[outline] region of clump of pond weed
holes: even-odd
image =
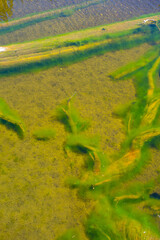
[[[48,140],[55,138],[56,132],[54,129],[50,128],[40,128],[42,129],[35,130],[33,134],[34,138],[38,140],[45,140],[43,141]]]
[[[120,68],[114,72],[110,75],[113,79],[119,79],[124,77],[132,72],[133,72],[143,67],[152,61],[157,57],[158,57],[159,53],[157,45],[155,48],[154,46],[154,48],[150,50],[146,53],[139,59],[135,62],[130,63]]]
[[[71,133],[75,134],[79,133],[83,131],[89,127],[89,122],[82,119],[75,108],[74,107],[71,102],[72,98],[75,94],[68,99],[64,101],[64,103],[59,106],[56,111],[56,115],[58,120],[62,122],[65,126],[67,131]]]
[[[160,128],[153,123],[159,112],[157,104],[154,108],[151,104],[152,102],[148,97],[148,93],[151,84],[146,81],[149,69],[154,69],[154,64],[156,63],[155,50],[149,52],[150,60],[142,59],[134,65],[130,64],[129,67],[122,69],[123,75],[127,78],[132,75],[134,77],[138,100],[134,104],[130,104],[123,109],[117,110],[117,115],[127,119],[126,123],[128,128],[125,144],[121,148],[121,152],[112,158],[103,172],[100,170],[98,174],[94,174],[94,171],[89,173],[77,180],[72,178],[69,183],[72,188],[78,188],[78,192],[80,196],[87,199],[90,198],[96,200],[94,207],[85,223],[86,235],[93,240],[125,240],[144,239],[149,240],[153,238],[156,240],[160,239],[160,234],[158,226],[151,215],[160,211],[160,203],[151,197],[151,193],[155,187],[156,181],[149,180],[146,184],[137,182],[134,178],[146,165],[149,160],[148,155],[148,151],[150,144],[154,138],[159,138],[160,134]],[[66,145],[74,151],[78,151],[82,153],[93,154],[95,158],[99,151],[98,144],[90,139],[80,135],[73,134],[68,137]],[[157,30],[155,26],[144,26],[141,32],[150,35]],[[148,120],[142,125],[142,120],[146,117]],[[148,41],[155,40],[155,38],[149,39],[152,36],[149,36]],[[156,114],[152,113],[156,109]],[[118,74],[122,72],[118,70]],[[155,87],[154,82],[152,87]],[[155,97],[153,93],[153,98]]]
[[[72,239],[76,240],[80,240],[79,234],[78,231],[77,231],[74,229],[70,229],[68,230],[61,236],[56,239],[59,240],[72,240]]]
[[[24,132],[25,134],[25,129],[23,121],[21,119],[15,111],[11,109],[7,103],[6,103],[4,99],[0,98],[0,117],[1,123],[6,125],[6,126],[11,128],[17,132],[19,134],[17,135],[23,136]]]
[[[79,115],[75,108],[73,108],[72,103],[72,99],[75,94],[73,94],[70,98],[66,100],[64,104],[59,106],[57,110],[57,118],[65,125],[66,129],[70,134],[67,138],[65,146],[66,153],[68,149],[81,153],[86,154],[88,155],[91,161],[89,163],[94,162],[94,172],[98,173],[105,165],[104,156],[98,147],[99,143],[98,137],[87,137],[83,134],[82,136],[81,132],[85,130],[89,125],[88,121],[83,120]],[[102,164],[101,162],[103,162],[103,166]]]

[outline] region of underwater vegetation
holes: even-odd
[[[56,133],[54,129],[48,128],[40,128],[42,129],[35,130],[33,134],[34,138],[38,140],[45,140],[43,141],[48,140],[54,138],[55,138]]]
[[[103,54],[107,52],[116,51],[124,49],[129,49],[140,45],[144,43],[147,43],[151,45],[155,45],[158,43],[160,36],[160,32],[157,24],[152,24],[139,24],[139,25],[130,30],[126,30],[116,33],[109,33],[108,31],[106,35],[105,31],[101,31],[100,36],[92,36],[85,38],[82,33],[80,39],[71,39],[63,40],[63,38],[57,38],[57,42],[53,37],[48,39],[42,39],[31,42],[20,44],[6,46],[6,50],[0,54],[0,60],[1,64],[0,69],[0,75],[9,75],[15,73],[26,72],[40,69],[47,68],[59,65],[68,65],[72,63],[84,60],[95,55],[99,55]],[[136,66],[133,67],[133,72],[140,65],[142,68],[146,60],[140,59]],[[152,53],[148,53],[148,61],[152,61],[153,56]],[[153,50],[156,57],[156,51]],[[17,59],[17,53],[19,57]]]
[[[1,98],[0,99],[0,123],[4,124],[12,128],[13,129],[14,129],[19,133],[17,134],[24,135],[25,131],[24,123],[23,122],[14,110],[11,109],[5,101]],[[9,123],[9,125],[7,124],[5,123]]]
[[[71,102],[73,97],[75,96],[76,92],[70,97],[70,98],[64,101],[64,103],[59,106],[56,110],[56,116],[58,120],[65,124],[66,130],[74,134],[78,134],[78,133],[83,131],[88,128],[89,124],[89,122],[82,119],[79,115],[79,114],[73,106]]]
[[[131,73],[139,69],[144,67],[144,66],[148,64],[154,60],[159,56],[159,47],[156,46],[150,50],[143,56],[135,62],[131,63],[130,63],[126,66],[123,67],[119,69],[110,75],[114,79],[119,79],[126,76]]]
[[[149,163],[149,148],[160,146],[160,90],[157,84],[157,79],[159,78],[160,64],[160,46],[158,42],[152,46],[150,50],[146,53],[140,59],[121,68],[110,74],[111,77],[114,81],[119,80],[133,79],[136,91],[137,99],[133,102],[118,108],[115,114],[123,119],[123,122],[126,128],[126,138],[122,145],[119,153],[109,158],[99,150],[99,146],[98,141],[87,136],[83,135],[71,130],[71,134],[67,137],[66,144],[69,149],[73,151],[79,152],[79,154],[87,154],[93,159],[94,165],[92,171],[88,171],[78,179],[72,178],[67,181],[71,188],[77,188],[78,196],[84,199],[90,199],[96,201],[84,224],[86,234],[90,240],[140,240],[144,239],[149,240],[153,239],[157,240],[160,239],[160,230],[157,222],[160,216],[160,203],[159,198],[155,197],[154,189],[157,184],[159,184],[160,178],[148,180],[146,183],[140,183],[135,180],[136,175]],[[158,29],[157,26],[150,26],[150,30],[147,25],[147,31],[153,31],[152,27]],[[103,170],[100,166],[102,153],[103,155]],[[64,239],[70,239],[70,237]]]
[[[37,62],[38,56],[35,60],[35,65],[31,63],[29,58],[27,63],[20,58],[20,68],[15,66],[13,61],[10,66],[3,67],[4,73],[8,67],[8,73],[24,71],[23,64],[28,69],[35,69],[39,63],[39,67],[57,64],[67,64],[109,51],[131,48],[140,44],[149,43],[151,49],[135,63],[123,67],[123,73],[121,74],[122,69],[117,71],[120,75],[117,77],[116,73],[110,73],[114,81],[120,80],[133,79],[135,86],[137,99],[133,102],[119,108],[115,114],[122,118],[126,131],[126,139],[122,145],[121,150],[117,155],[108,157],[100,148],[100,138],[96,136],[91,136],[87,134],[87,130],[90,125],[89,122],[83,119],[73,104],[74,94],[66,100],[57,108],[56,113],[57,119],[64,124],[67,136],[64,143],[64,153],[67,158],[71,157],[68,151],[72,151],[75,156],[79,154],[84,157],[85,164],[79,177],[69,179],[67,183],[70,187],[74,189],[82,199],[91,201],[91,211],[88,211],[87,219],[84,223],[85,232],[89,239],[98,240],[109,239],[113,240],[152,239],[160,239],[160,231],[157,223],[160,215],[160,203],[155,192],[155,186],[159,183],[159,179],[151,179],[145,184],[134,181],[136,176],[149,163],[149,146],[158,148],[160,143],[160,138],[159,115],[160,111],[159,104],[160,102],[158,84],[160,63],[159,58],[159,31],[157,26],[149,25],[140,25],[137,29],[91,38],[60,43],[59,46],[70,47],[74,46],[77,47],[77,53],[58,56],[55,62],[53,56],[48,60]],[[6,121],[22,128],[23,124],[19,121],[15,119],[14,112],[2,100],[2,121]],[[55,137],[54,129],[48,128],[42,128],[36,130],[33,134],[36,139],[44,141]],[[53,222],[48,221],[47,228],[52,228],[52,223],[54,224],[56,214],[51,208],[53,205],[47,203],[49,189],[44,188],[40,189],[43,194],[47,193],[45,200]],[[79,233],[75,230],[71,229],[58,238],[60,240],[83,239]],[[39,171],[32,171],[32,175],[38,175],[38,179],[36,188],[39,190],[38,186],[43,184],[45,177],[40,184]],[[46,174],[49,180],[56,181],[49,175],[52,171],[53,163]],[[37,235],[37,229],[42,227],[46,239],[44,225],[38,225],[34,231]],[[40,167],[47,165],[50,159],[44,159],[45,164],[41,163]],[[40,194],[35,196],[45,206]],[[23,234],[27,229],[25,221],[24,230],[20,233],[23,239]],[[42,221],[46,223],[47,212],[44,212],[44,217]],[[31,222],[36,221],[35,215],[32,215]],[[32,170],[37,167],[36,158]],[[20,218],[20,225],[17,229],[19,230],[23,223]],[[34,193],[32,186],[28,192]],[[50,55],[50,48],[45,47]],[[30,54],[30,52],[24,56],[27,58]],[[27,165],[24,165],[22,175]],[[59,154],[63,155],[62,148]],[[38,210],[37,217],[41,214]],[[62,165],[64,164],[62,155]],[[28,169],[26,175],[28,179]],[[20,209],[18,204],[17,211]],[[7,221],[7,230],[9,225]]]
[[[65,232],[67,233],[65,233],[60,237],[56,240],[68,240],[69,239],[80,240],[79,234],[76,230],[72,229],[69,230]]]
[[[78,113],[75,109],[72,102],[74,100],[72,99],[75,94],[73,94],[70,98],[65,101],[65,103],[59,106],[56,111],[57,119],[63,123],[67,131],[70,133],[67,138],[65,144],[65,150],[66,152],[70,150],[77,152],[79,152],[87,155],[92,161],[94,166],[93,168],[94,172],[99,172],[102,166],[101,165],[101,160],[103,163],[103,155],[99,149],[99,140],[96,136],[90,137],[85,136],[85,135],[81,133],[86,130],[89,126],[89,122],[82,119]]]

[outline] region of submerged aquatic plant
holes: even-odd
[[[76,240],[80,240],[79,234],[75,229],[71,229],[67,231],[65,232],[67,233],[65,233],[60,237],[56,240],[69,240],[73,239]]]
[[[130,63],[117,70],[113,73],[110,75],[113,79],[117,80],[116,79],[124,78],[123,77],[127,76],[127,75],[132,73],[139,69],[144,67],[146,65],[155,60],[159,55],[159,46],[155,46],[146,53],[139,59],[135,62]]]
[[[25,129],[24,125],[22,121],[15,111],[11,109],[10,108],[6,102],[1,98],[0,99],[0,115],[1,123],[5,124],[8,123],[9,123],[11,128],[16,129],[16,130],[20,135],[25,133]]]
[[[144,184],[137,182],[134,178],[148,162],[148,146],[153,146],[154,140],[160,141],[160,129],[157,123],[160,112],[160,92],[156,85],[156,81],[160,66],[160,62],[159,53],[160,45],[155,46],[135,63],[131,63],[111,74],[112,79],[121,79],[134,78],[138,100],[122,109],[117,110],[118,115],[122,117],[126,126],[126,139],[121,148],[119,155],[115,156],[108,161],[106,159],[107,166],[103,172],[100,170],[98,175],[93,172],[89,172],[85,177],[81,176],[81,179],[71,179],[69,182],[70,186],[78,189],[80,196],[97,200],[85,224],[86,233],[90,240],[140,240],[144,239],[149,240],[153,239],[156,240],[160,239],[160,233],[158,225],[154,218],[160,216],[160,200],[153,197],[153,190],[158,180],[151,180]],[[91,141],[87,138],[83,138],[78,135],[71,135],[67,140],[67,144],[73,151],[77,151],[90,153],[91,149],[95,153],[99,153],[98,145]]]
[[[93,171],[98,174],[103,167],[102,165],[103,161],[103,155],[98,146],[99,144],[98,137],[87,137],[84,135],[79,135],[75,134],[77,135],[71,135],[67,138],[66,145],[67,150],[68,148],[72,150],[73,151],[85,154],[87,154],[91,161],[92,160],[93,162]]]
[[[150,138],[155,137],[152,135],[160,135],[159,129],[149,129],[136,134],[131,140],[130,149],[121,157],[119,159],[110,161],[110,165],[106,160],[108,166],[102,173],[102,171],[98,174],[90,174],[87,179],[82,177],[80,180],[72,179],[69,182],[70,186],[78,188],[81,196],[86,197],[94,198],[98,201],[94,209],[89,216],[85,224],[86,233],[90,239],[94,240],[113,239],[117,240],[140,239],[151,239],[154,235],[154,239],[158,239],[160,235],[159,231],[152,218],[146,211],[140,211],[139,208],[146,209],[150,209],[156,204],[159,208],[160,202],[150,199],[150,194],[153,190],[155,183],[152,181],[145,184],[139,184],[132,182],[129,184],[128,180],[137,174],[139,167],[143,167],[146,161],[146,154],[145,156],[143,146]],[[97,140],[80,135],[72,134],[68,138],[66,143],[68,147],[74,151],[91,154],[95,161],[95,155],[100,153],[98,146]]]
[[[45,140],[43,141],[48,140],[54,138],[55,138],[56,133],[54,129],[50,128],[43,128],[39,129],[35,131],[34,130],[33,137],[34,135],[35,139],[40,140]]]
[[[75,94],[75,92],[70,98],[66,100],[64,104],[60,105],[57,110],[57,118],[65,125],[66,129],[70,134],[67,139],[65,145],[65,151],[71,150],[85,154],[87,154],[89,158],[93,161],[94,165],[93,170],[94,168],[94,172],[98,174],[103,167],[102,165],[103,159],[103,155],[98,146],[99,144],[99,140],[96,136],[92,137],[87,137],[81,133],[89,127],[89,122],[82,119],[79,115],[75,108],[73,107],[72,103],[72,99]]]
[[[63,123],[64,123],[65,126],[67,131],[74,134],[77,134],[83,131],[88,128],[89,124],[89,122],[88,121],[84,121],[79,115],[75,108],[73,106],[71,102],[73,97],[75,96],[76,92],[71,96],[71,97],[64,101],[64,103],[59,106],[56,111],[56,113],[57,119]]]
[[[69,35],[66,40],[63,41],[57,37],[58,42],[51,38],[49,40],[43,39],[37,40],[34,45],[30,42],[26,44],[27,53],[23,51],[23,44],[17,44],[13,46],[13,50],[10,49],[10,56],[8,56],[7,52],[1,55],[0,75],[4,75],[17,74],[21,72],[26,72],[34,70],[41,68],[47,68],[52,66],[63,65],[68,65],[91,57],[95,55],[99,55],[103,54],[107,52],[115,51],[123,49],[129,49],[142,44],[147,43],[151,45],[155,45],[159,42],[160,36],[160,32],[158,26],[153,24],[145,26],[146,25],[138,26],[136,29],[126,30],[117,33],[101,34],[98,36],[93,36],[86,38],[80,33],[80,39],[76,39],[70,40],[68,37],[72,39],[72,35]],[[15,52],[15,50],[19,52],[19,58],[17,59]],[[143,61],[141,61],[141,65],[143,66]],[[32,53],[32,57],[30,57],[30,53]],[[152,57],[151,58],[147,61],[151,61]],[[59,47],[61,49],[59,52]],[[38,50],[41,49],[41,51]]]

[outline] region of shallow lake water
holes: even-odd
[[[78,177],[83,176],[81,171],[84,167],[85,156],[70,151],[67,156],[64,152],[64,146],[68,134],[63,124],[58,121],[55,116],[56,107],[76,92],[74,103],[83,118],[90,120],[90,127],[86,132],[87,136],[93,135],[100,136],[101,149],[110,156],[117,153],[120,149],[121,144],[125,138],[125,132],[122,120],[114,117],[113,112],[117,105],[123,105],[127,102],[134,101],[136,97],[135,87],[132,80],[122,81],[112,81],[108,75],[119,67],[137,59],[150,49],[150,45],[146,43],[131,49],[116,51],[97,56],[66,66],[57,66],[41,70],[0,77],[0,97],[4,99],[11,108],[15,110],[23,120],[26,130],[25,138],[21,139],[13,128],[8,127],[4,124],[0,124],[0,171],[1,175],[0,188],[0,240],[9,240],[51,240],[55,239],[66,230],[75,227],[80,231],[83,240],[87,240],[83,225],[94,203],[89,199],[85,201],[77,196],[77,191],[68,187],[66,182],[69,177],[73,176]],[[120,21],[144,14],[158,12],[160,8],[157,0],[116,0],[108,0],[94,6],[77,11],[73,15],[40,22],[17,30],[0,35],[0,52],[4,49],[4,45],[18,43],[99,25]],[[14,1],[12,12],[12,18],[19,18],[36,11],[40,12],[55,8],[81,3],[83,1],[49,1],[45,0],[29,1]],[[141,183],[152,176],[157,177],[160,170],[159,164],[160,154],[159,150],[151,149],[152,160],[149,166],[136,180]],[[34,139],[33,132],[40,128],[54,128],[56,132],[56,138],[48,141]]]

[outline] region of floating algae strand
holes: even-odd
[[[111,75],[112,78],[115,79],[119,79],[124,77],[131,73],[132,73],[137,70],[144,67],[144,66],[148,64],[154,60],[159,56],[159,51],[160,47],[158,46],[156,46],[150,50],[146,53],[139,59],[136,62],[130,63],[127,65],[119,69],[112,74]]]
[[[142,119],[141,124],[143,126],[151,124],[154,120],[157,114],[160,104],[160,98],[156,97],[152,99],[151,99],[148,104],[144,110],[145,113]]]
[[[153,65],[153,67],[149,70],[148,75],[149,84],[148,97],[151,97],[153,95],[155,87],[154,78],[155,73],[159,67],[160,63],[160,57],[158,57]],[[160,55],[160,52],[159,53]]]

